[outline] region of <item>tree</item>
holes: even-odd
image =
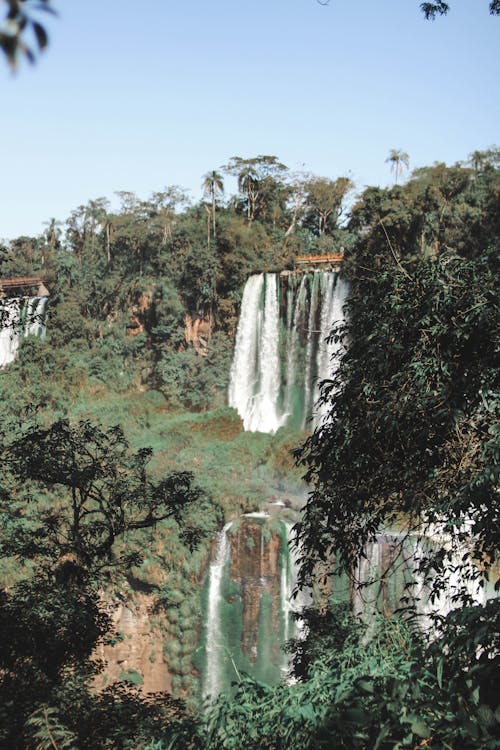
[[[297,225],[300,219],[304,214],[307,206],[307,185],[312,179],[311,175],[297,173],[290,175],[289,190],[289,196],[288,201],[291,206],[291,210],[292,214],[290,223],[285,233],[285,238],[294,232]]]
[[[409,157],[407,153],[399,149],[391,149],[389,155],[385,161],[390,164],[391,171],[394,173],[395,179],[395,183],[398,184],[398,177],[402,175],[403,169],[403,165],[407,170],[409,167]]]
[[[217,196],[224,193],[224,184],[222,175],[214,169],[204,175],[202,186],[203,188],[204,194],[209,196],[211,201],[212,225],[214,239],[216,236],[216,225],[215,221],[216,201]]]
[[[29,565],[20,581],[0,594],[0,624],[3,632],[0,647],[0,744],[1,750],[25,748],[33,724],[39,732],[44,726],[33,717],[42,717],[46,707],[56,715],[59,728],[78,735],[78,748],[108,748],[111,738],[127,737],[127,731],[139,732],[140,724],[132,730],[126,707],[132,708],[133,699],[114,691],[93,697],[88,681],[100,671],[94,656],[96,645],[111,635],[111,622],[101,595],[104,587],[110,596],[113,583],[119,584],[124,574],[140,561],[144,540],[133,539],[141,530],[152,529],[166,519],[174,520],[186,545],[192,550],[207,531],[206,520],[195,519],[182,526],[191,505],[200,504],[208,512],[202,491],[192,485],[192,475],[179,471],[159,481],[151,480],[147,467],[152,452],[147,448],[132,453],[120,427],[105,429],[85,421],[72,425],[67,421],[59,421],[47,428],[34,428],[3,446],[2,455],[4,470],[0,492],[0,512],[2,519],[0,546],[3,555]],[[136,699],[136,709],[142,705],[142,729],[153,711],[156,724],[163,711],[161,702],[148,708]]]
[[[319,236],[324,235],[328,228],[333,229],[337,227],[339,218],[342,210],[342,204],[348,192],[352,189],[353,185],[352,181],[346,177],[340,177],[335,180],[319,177],[315,177],[310,180],[306,186],[307,193],[306,200],[310,215],[314,218],[314,223],[316,231]]]
[[[151,216],[152,222],[154,228],[159,227],[161,232],[161,241],[164,246],[168,240],[172,240],[172,227],[177,208],[180,205],[189,203],[188,196],[185,190],[176,185],[167,186],[161,191],[153,192],[149,200],[152,208]]]
[[[450,4],[441,0],[437,0],[437,2],[424,2],[420,4],[421,9],[426,19],[434,20],[439,15],[446,15],[450,8]],[[490,0],[489,5],[489,12],[493,15],[500,15],[500,0]]]
[[[351,573],[366,543],[384,528],[392,528],[403,515],[407,531],[424,535],[435,525],[450,541],[445,551],[440,547],[423,561],[426,576],[434,565],[435,576],[429,583],[436,591],[443,587],[447,570],[463,557],[463,571],[478,580],[498,555],[500,544],[495,490],[498,437],[492,423],[497,417],[500,403],[494,394],[498,368],[494,353],[494,322],[496,314],[496,251],[471,260],[444,255],[436,260],[422,259],[396,266],[390,256],[381,268],[361,266],[354,279],[345,328],[335,334],[349,340],[338,376],[324,384],[323,399],[330,408],[330,420],[307,441],[300,455],[314,488],[299,529],[304,551],[303,579],[309,580],[317,564],[334,556],[338,565]],[[465,580],[457,596],[467,599]],[[461,546],[467,538],[470,545],[460,554]]]
[[[476,174],[480,174],[483,170],[492,168],[496,169],[500,168],[500,148],[494,145],[484,150],[476,150],[469,154],[468,162]]]
[[[51,218],[50,220],[44,223],[47,227],[45,234],[47,242],[51,247],[53,249],[57,248],[60,244],[60,240],[61,230],[60,231],[61,222],[55,219],[56,218]]]
[[[282,180],[288,168],[278,160],[276,156],[261,155],[247,160],[237,156],[232,157],[229,163],[223,169],[227,172],[237,177],[239,190],[244,195],[243,208],[247,216],[249,226],[256,218],[264,218],[271,213],[272,207],[279,198],[280,188],[283,188]]]
[[[72,564],[92,575],[109,566],[131,562],[127,559],[115,558],[115,543],[126,533],[152,527],[169,517],[181,521],[186,506],[200,499],[201,491],[192,487],[192,474],[180,472],[154,484],[149,478],[146,469],[153,453],[149,448],[132,453],[120,427],[104,429],[85,421],[73,426],[67,421],[58,421],[48,428],[33,430],[7,448],[6,461],[15,480],[24,484],[23,497],[35,511],[32,523],[38,524],[37,541],[34,547],[31,533],[26,540],[28,556],[34,560],[39,553],[57,566],[69,558]],[[40,509],[37,499],[42,487],[57,488],[57,501],[46,511]],[[17,554],[24,548],[20,545]]]

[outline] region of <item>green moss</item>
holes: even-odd
[[[131,669],[126,670],[122,670],[119,675],[119,679],[124,682],[127,682],[133,685],[138,686],[143,684],[143,678],[141,674],[135,670]]]

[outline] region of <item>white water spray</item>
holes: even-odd
[[[221,602],[221,587],[224,570],[229,561],[230,547],[228,536],[228,532],[232,524],[228,522],[219,534],[215,559],[210,566],[209,576],[208,604],[206,634],[206,645],[207,661],[202,695],[215,697],[220,691],[220,666],[224,659],[225,644],[222,637],[220,624],[221,620],[219,611]]]
[[[283,424],[303,428],[310,424],[319,392],[317,383],[331,376],[331,358],[340,350],[337,344],[324,344],[332,326],[343,319],[343,305],[346,298],[347,286],[334,272],[316,271],[301,275],[299,284],[297,275],[260,274],[249,278],[244,290],[240,319],[237,332],[233,362],[230,375],[229,404],[238,410],[246,430],[273,433]],[[321,418],[322,414],[318,413],[314,420]]]
[[[4,367],[15,360],[19,346],[21,337],[32,335],[43,337],[45,333],[45,315],[46,297],[36,297],[26,300],[19,298],[12,298],[0,300],[0,368]]]

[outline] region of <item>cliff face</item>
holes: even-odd
[[[104,686],[120,679],[126,679],[141,686],[143,692],[171,691],[171,676],[163,656],[163,650],[165,643],[165,615],[153,614],[154,601],[152,597],[146,594],[134,592],[127,601],[119,604],[112,612],[115,629],[121,638],[114,646],[101,646],[97,654],[105,663],[105,670],[98,680],[98,686]]]
[[[266,629],[279,630],[281,613],[280,562],[281,540],[279,536],[266,533],[263,524],[249,517],[243,519],[235,533],[230,535],[230,552],[231,562],[229,576],[236,586],[241,599],[242,615],[242,650],[251,661],[255,661],[259,650],[259,630]],[[279,643],[275,642],[278,652],[273,655],[279,660]]]

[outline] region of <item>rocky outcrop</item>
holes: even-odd
[[[185,315],[185,324],[184,335],[186,343],[193,346],[197,352],[203,356],[206,356],[208,352],[208,346],[212,331],[212,325],[210,319],[189,315]]]
[[[130,309],[129,320],[127,326],[127,336],[135,336],[145,331],[146,325],[146,319],[151,307],[151,295],[147,292],[143,292],[140,296],[135,304]]]
[[[288,544],[288,526],[281,519],[262,513],[247,514],[227,525],[220,533],[213,554],[207,581],[207,615],[202,635],[205,659],[199,662],[203,695],[214,696],[230,687],[231,683],[244,672],[267,684],[278,684],[287,668],[288,659],[281,646],[294,634],[289,597],[294,579],[294,572]]]
[[[113,621],[118,638],[114,646],[100,646],[97,656],[105,662],[105,669],[98,679],[98,686],[105,686],[117,680],[127,680],[140,686],[144,692],[171,691],[171,677],[163,655],[163,651],[166,639],[165,632],[166,623],[164,615],[154,613],[154,599],[147,594],[134,592],[126,601],[122,602],[112,610]]]

